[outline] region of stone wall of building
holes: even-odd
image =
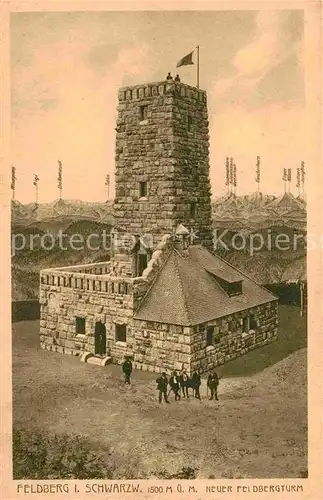
[[[133,322],[133,334],[135,341],[134,348],[134,366],[136,369],[160,373],[164,371],[169,374],[174,370],[179,370],[185,367],[189,373],[190,369],[191,345],[191,329],[188,327],[184,327],[177,325],[171,325],[154,322],[135,320]]]
[[[95,275],[49,270],[41,272],[40,299],[40,344],[42,348],[62,353],[78,355],[86,351],[94,353],[95,339],[95,323],[99,322],[106,326],[106,342],[107,354],[116,359],[122,359],[127,349],[132,350],[133,339],[132,335],[133,297],[133,279],[129,278],[106,275]],[[115,324],[127,324],[127,343],[116,342]],[[76,333],[76,317],[85,318],[85,335]]]
[[[62,353],[78,355],[86,351],[95,353],[95,325],[98,321],[106,327],[106,352],[117,362],[122,361],[126,352],[133,352],[137,345],[132,328],[133,315],[140,302],[145,296],[160,269],[164,265],[171,247],[169,238],[166,234],[157,246],[142,277],[132,278],[131,265],[132,256],[125,254],[118,255],[109,262],[67,267],[58,269],[42,270],[40,277],[40,347]],[[127,343],[116,341],[115,324],[125,324],[127,329]],[[85,335],[76,333],[76,317],[85,319],[86,328]]]
[[[191,375],[197,367],[202,373],[244,354],[249,351],[267,344],[277,339],[278,311],[277,301],[256,307],[194,327],[188,327],[136,320],[133,321],[134,351],[134,365],[136,369],[158,372],[166,371],[169,375],[173,370],[181,370],[184,366]],[[252,313],[258,324],[257,328],[248,332],[242,332],[241,320]],[[206,333],[207,327],[214,327],[214,343],[208,347]]]
[[[185,367],[190,374],[197,368],[204,372],[233,359],[251,350],[276,340],[278,321],[278,302],[274,301],[193,327],[185,327],[137,320],[133,319],[134,311],[147,292],[159,267],[163,265],[167,257],[168,239],[164,239],[164,251],[156,250],[153,259],[154,263],[146,271],[146,277],[134,278],[104,274],[93,275],[79,272],[83,269],[75,266],[75,272],[68,272],[68,268],[60,270],[46,270],[41,272],[40,299],[40,344],[42,348],[62,353],[78,355],[87,351],[95,353],[95,326],[97,322],[102,323],[106,330],[106,353],[112,357],[114,362],[122,362],[126,353],[132,354],[135,368],[156,372],[177,370]],[[115,324],[126,325],[127,333],[126,342],[117,341]],[[251,315],[258,325],[252,329],[243,332],[243,319]],[[85,334],[76,334],[76,317],[85,319]],[[207,330],[213,327],[213,344],[207,345]],[[96,271],[100,271],[97,264]],[[102,271],[106,270],[103,264]],[[90,265],[84,268],[91,269]]]
[[[205,92],[189,86],[172,82],[162,82],[155,84],[150,84],[124,88],[119,91],[119,98],[116,141],[116,195],[114,209],[117,224],[132,234],[152,233],[161,234],[172,232],[180,222],[196,230],[211,231],[211,214],[209,168],[209,145],[207,109]],[[147,196],[140,196],[140,182],[147,182]],[[141,116],[144,111],[145,117]]]
[[[192,334],[191,353],[191,367],[193,370],[197,368],[204,372],[246,353],[251,350],[267,344],[277,339],[278,315],[278,301],[273,301],[268,303],[215,320],[193,328]],[[258,326],[254,329],[244,332],[242,327],[243,318],[253,314]],[[213,345],[207,346],[207,327],[214,327],[214,340]]]

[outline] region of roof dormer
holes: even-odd
[[[240,295],[242,294],[242,284],[243,280],[240,274],[233,269],[229,271],[226,269],[225,271],[220,268],[214,269],[210,268],[206,268],[206,270],[213,278],[217,283],[230,297]]]

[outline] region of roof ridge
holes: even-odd
[[[239,273],[251,281],[258,286],[263,290],[267,292],[272,295],[275,299],[278,299],[278,297],[260,284],[252,278],[237,268],[227,261],[216,254],[210,252],[210,254],[214,256],[220,260]],[[203,250],[208,251],[208,250],[203,247]]]
[[[187,295],[185,291],[185,288],[183,284],[181,275],[179,270],[178,265],[177,259],[175,259],[175,269],[179,280],[180,286],[180,287],[182,291],[184,299],[184,306],[185,312],[187,316],[188,322],[191,326],[193,323],[190,316],[189,311],[187,304]],[[174,253],[176,252],[177,255],[182,259],[184,258],[176,248],[174,248]]]

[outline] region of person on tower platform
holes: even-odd
[[[166,77],[166,80],[173,80],[173,78],[170,72],[169,71]]]
[[[180,83],[181,81],[178,73],[175,78],[175,82]]]

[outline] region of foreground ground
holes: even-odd
[[[205,380],[202,385],[202,402],[192,399],[175,403],[158,405],[154,373],[134,372],[132,387],[124,387],[119,366],[98,367],[81,363],[78,358],[40,350],[38,342],[38,322],[21,322],[13,325],[13,384],[14,426],[21,429],[43,429],[52,433],[76,433],[91,439],[93,450],[104,454],[115,462],[116,477],[150,477],[164,470],[174,473],[184,467],[198,469],[197,477],[301,477],[307,469],[306,336],[305,318],[300,318],[297,307],[283,306],[280,310],[280,337],[276,343],[248,354],[219,368],[222,378],[219,390],[220,402],[207,400]]]

